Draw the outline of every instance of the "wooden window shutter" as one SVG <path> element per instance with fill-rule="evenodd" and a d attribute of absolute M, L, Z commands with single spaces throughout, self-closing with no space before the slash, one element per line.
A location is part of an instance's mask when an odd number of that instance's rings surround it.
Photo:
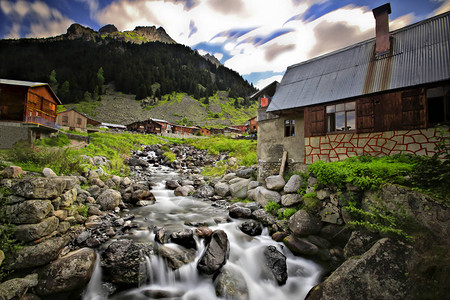
<path fill-rule="evenodd" d="M 305 136 L 320 136 L 326 134 L 326 123 L 325 106 L 321 106 L 309 107 L 305 108 Z"/>
<path fill-rule="evenodd" d="M 416 89 L 411 91 L 403 92 L 401 97 L 402 107 L 402 129 L 410 129 L 425 128 L 425 122 L 424 99 L 423 94 L 420 89 Z"/>
<path fill-rule="evenodd" d="M 357 132 L 366 133 L 375 131 L 375 117 L 374 98 L 361 98 L 356 103 L 356 119 L 357 117 L 356 128 Z"/>

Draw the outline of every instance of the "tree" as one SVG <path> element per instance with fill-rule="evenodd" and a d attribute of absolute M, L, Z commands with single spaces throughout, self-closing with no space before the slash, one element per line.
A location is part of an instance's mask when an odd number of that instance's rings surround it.
<path fill-rule="evenodd" d="M 50 86 L 54 89 L 56 89 L 57 85 L 58 85 L 56 77 L 56 71 L 53 69 L 50 74 L 49 77 L 49 82 Z"/>
<path fill-rule="evenodd" d="M 70 93 L 70 83 L 66 80 L 61 86 L 58 90 L 58 94 L 59 98 L 63 101 L 69 102 L 69 99 L 66 99 L 69 97 Z"/>
<path fill-rule="evenodd" d="M 98 90 L 99 94 L 103 94 L 103 87 L 105 79 L 104 78 L 104 71 L 102 67 L 101 66 L 98 70 L 97 75 L 97 85 L 99 88 Z"/>

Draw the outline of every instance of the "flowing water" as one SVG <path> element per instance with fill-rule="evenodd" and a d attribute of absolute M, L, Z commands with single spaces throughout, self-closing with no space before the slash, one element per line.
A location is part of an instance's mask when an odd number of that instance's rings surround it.
<path fill-rule="evenodd" d="M 169 232 L 179 231 L 185 228 L 195 228 L 183 225 L 187 222 L 195 222 L 206 223 L 213 230 L 220 229 L 226 232 L 230 243 L 230 255 L 226 267 L 240 271 L 245 279 L 248 288 L 250 300 L 277 300 L 304 299 L 311 287 L 318 283 L 321 272 L 320 267 L 313 262 L 293 255 L 283 244 L 273 241 L 265 228 L 261 236 L 251 237 L 241 232 L 237 226 L 245 220 L 234 220 L 230 222 L 217 224 L 215 220 L 220 219 L 225 220 L 229 210 L 211 205 L 213 202 L 190 197 L 175 197 L 173 191 L 165 189 L 165 181 L 176 178 L 179 174 L 173 173 L 170 169 L 152 168 L 154 182 L 158 184 L 151 190 L 156 198 L 156 203 L 147 207 L 133 208 L 130 212 L 137 216 L 134 221 L 140 223 L 140 228 L 126 237 L 142 241 L 154 241 L 153 231 L 146 229 L 153 226 L 164 227 Z M 197 262 L 205 248 L 202 240 L 197 238 L 197 249 L 195 261 L 175 271 L 167 268 L 162 258 L 155 256 L 146 257 L 146 262 L 140 267 L 146 276 L 146 280 L 142 282 L 138 288 L 125 291 L 110 297 L 115 300 L 130 299 L 161 299 L 208 300 L 221 299 L 216 296 L 212 278 L 199 274 L 196 268 Z M 285 285 L 281 286 L 266 278 L 261 268 L 264 264 L 263 249 L 269 245 L 273 245 L 287 257 L 288 279 Z M 85 292 L 83 300 L 93 300 L 108 299 L 103 290 L 100 263 L 96 262 L 93 275 Z M 181 247 L 172 243 L 167 243 L 167 247 Z"/>

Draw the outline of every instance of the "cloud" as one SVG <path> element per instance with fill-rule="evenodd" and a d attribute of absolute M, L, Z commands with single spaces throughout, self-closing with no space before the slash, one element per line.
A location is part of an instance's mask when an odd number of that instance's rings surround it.
<path fill-rule="evenodd" d="M 283 45 L 273 44 L 267 48 L 267 52 L 266 50 L 265 55 L 266 60 L 270 62 L 271 61 L 275 58 L 279 56 L 281 53 L 295 49 L 295 44 Z"/>
<path fill-rule="evenodd" d="M 66 32 L 67 28 L 74 22 L 70 19 L 63 16 L 58 10 L 51 8 L 44 2 L 37 0 L 33 2 L 25 1 L 21 0 L 17 1 L 12 1 L 2 0 L 0 4 L 0 8 L 5 15 L 9 20 L 11 24 L 5 38 L 19 38 L 23 35 L 30 37 L 45 37 L 58 35 Z M 29 24 L 24 24 L 24 20 L 28 20 Z"/>
<path fill-rule="evenodd" d="M 223 14 L 239 14 L 243 12 L 244 4 L 241 0 L 208 0 L 207 3 L 214 11 L 219 12 Z"/>
<path fill-rule="evenodd" d="M 191 19 L 189 26 L 190 30 L 189 37 L 190 37 L 198 31 L 198 28 L 195 26 L 195 22 L 192 20 Z"/>
<path fill-rule="evenodd" d="M 435 10 L 433 11 L 432 16 L 437 15 L 450 11 L 450 0 L 443 0 L 445 1 L 440 1 L 438 2 L 443 2 L 441 6 Z"/>
<path fill-rule="evenodd" d="M 97 13 L 99 8 L 99 4 L 98 0 L 76 0 L 77 2 L 84 3 L 88 8 L 90 13 L 90 17 L 93 18 L 94 18 L 95 14 Z"/>
<path fill-rule="evenodd" d="M 280 82 L 282 78 L 282 75 L 278 75 L 274 76 L 271 76 L 271 77 L 259 80 L 254 86 L 260 90 L 262 89 L 273 82 L 273 81 L 277 81 Z"/>

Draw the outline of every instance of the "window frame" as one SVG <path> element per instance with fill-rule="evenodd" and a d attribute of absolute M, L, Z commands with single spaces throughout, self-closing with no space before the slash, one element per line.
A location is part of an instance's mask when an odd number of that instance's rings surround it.
<path fill-rule="evenodd" d="M 295 119 L 287 119 L 285 120 L 284 121 L 284 137 L 295 137 Z"/>
<path fill-rule="evenodd" d="M 427 123 L 431 126 L 439 124 L 450 124 L 450 86 L 446 85 L 438 86 L 427 88 L 425 92 L 427 111 L 426 117 L 427 119 Z M 440 120 L 430 120 L 433 119 L 429 116 L 431 115 L 430 102 L 434 102 L 435 108 L 438 101 L 442 103 L 443 116 L 444 120 L 438 121 Z M 429 95 L 433 90 L 437 90 L 440 89 L 438 95 L 430 96 Z"/>
<path fill-rule="evenodd" d="M 357 130 L 356 126 L 357 122 L 356 109 L 356 100 L 352 101 L 331 104 L 329 105 L 325 105 L 326 123 L 326 134 L 341 133 L 354 132 Z M 344 121 L 344 125 L 343 130 L 338 130 L 337 127 L 338 118 L 338 114 L 341 115 L 340 119 Z M 353 119 L 351 126 L 349 126 L 352 119 Z M 353 114 L 353 118 L 349 115 Z"/>

